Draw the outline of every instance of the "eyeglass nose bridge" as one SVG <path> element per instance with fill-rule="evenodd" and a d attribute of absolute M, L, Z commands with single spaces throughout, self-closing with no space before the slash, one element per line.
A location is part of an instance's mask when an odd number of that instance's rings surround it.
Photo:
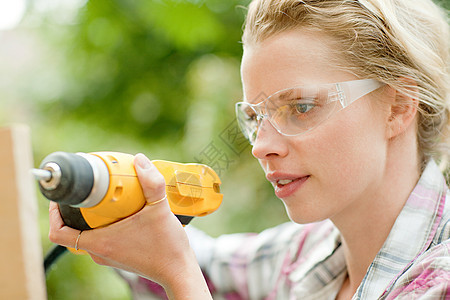
<path fill-rule="evenodd" d="M 257 115 L 256 114 L 256 119 L 258 128 L 259 128 L 261 124 L 264 119 L 270 121 L 268 122 L 272 124 L 272 123 L 268 114 L 262 112 L 261 108 L 258 109 L 258 107 L 254 107 L 254 109 Z"/>
<path fill-rule="evenodd" d="M 267 120 L 267 114 L 258 113 L 256 118 L 258 125 L 262 122 L 262 120 L 266 118 Z"/>
<path fill-rule="evenodd" d="M 269 115 L 267 114 L 268 113 L 264 114 L 261 112 L 257 112 L 256 121 L 257 119 L 257 130 L 258 132 L 261 128 L 261 126 L 263 119 L 267 120 L 271 127 L 273 127 L 275 130 L 276 131 L 281 134 L 284 135 L 280 130 L 274 123 L 271 119 Z"/>
<path fill-rule="evenodd" d="M 272 127 L 276 130 L 275 131 L 283 135 L 284 135 L 273 122 L 271 118 L 267 112 L 263 114 L 263 109 L 262 105 L 265 104 L 265 101 L 262 102 L 255 105 L 253 104 L 249 104 L 252 109 L 256 114 L 256 125 L 257 123 L 256 130 L 256 136 L 258 131 L 260 131 L 262 122 L 263 120 L 267 120 L 271 127 Z M 252 146 L 255 142 L 251 142 Z"/>

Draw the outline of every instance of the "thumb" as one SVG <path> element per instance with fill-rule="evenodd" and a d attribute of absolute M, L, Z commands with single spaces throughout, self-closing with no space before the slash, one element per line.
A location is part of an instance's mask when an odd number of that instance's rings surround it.
<path fill-rule="evenodd" d="M 163 176 L 150 160 L 143 154 L 139 153 L 135 157 L 134 163 L 136 172 L 142 188 L 144 196 L 148 204 L 159 200 L 165 197 L 165 181 Z"/>

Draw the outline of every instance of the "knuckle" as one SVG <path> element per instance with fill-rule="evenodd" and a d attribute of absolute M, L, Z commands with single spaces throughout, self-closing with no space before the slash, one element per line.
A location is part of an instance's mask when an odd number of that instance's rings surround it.
<path fill-rule="evenodd" d="M 163 176 L 160 172 L 156 170 L 154 173 L 147 177 L 148 183 L 154 187 L 158 187 L 165 186 L 165 181 Z"/>
<path fill-rule="evenodd" d="M 166 184 L 165 183 L 164 177 L 158 172 L 154 172 L 154 173 L 150 175 L 145 177 L 141 182 L 141 185 L 147 199 L 149 196 L 156 195 L 164 195 L 165 189 Z"/>
<path fill-rule="evenodd" d="M 48 239 L 53 243 L 57 243 L 57 234 L 52 230 L 50 230 L 48 235 Z"/>

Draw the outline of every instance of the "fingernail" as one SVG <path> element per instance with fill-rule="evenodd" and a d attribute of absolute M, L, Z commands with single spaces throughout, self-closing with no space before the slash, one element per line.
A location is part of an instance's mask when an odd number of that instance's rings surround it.
<path fill-rule="evenodd" d="M 136 165 L 142 169 L 149 169 L 152 165 L 149 159 L 144 155 L 140 153 L 135 156 L 135 161 Z"/>

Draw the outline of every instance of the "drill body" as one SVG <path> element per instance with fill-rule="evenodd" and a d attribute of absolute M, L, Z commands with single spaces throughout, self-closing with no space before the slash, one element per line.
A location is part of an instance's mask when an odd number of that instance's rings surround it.
<path fill-rule="evenodd" d="M 66 225 L 81 230 L 85 230 L 105 226 L 127 217 L 139 211 L 145 206 L 146 202 L 133 164 L 134 156 L 127 154 L 114 152 L 73 153 L 61 152 L 54 152 L 46 157 L 41 163 L 39 172 L 47 172 L 46 176 L 41 175 L 39 182 L 39 188 L 43 195 L 50 200 L 58 203 L 62 217 Z M 178 218 L 183 225 L 188 224 L 193 217 L 210 214 L 220 206 L 223 196 L 220 192 L 220 180 L 216 173 L 208 166 L 199 164 L 184 164 L 158 160 L 153 161 L 153 163 L 164 177 L 166 184 L 166 193 L 171 210 Z"/>

